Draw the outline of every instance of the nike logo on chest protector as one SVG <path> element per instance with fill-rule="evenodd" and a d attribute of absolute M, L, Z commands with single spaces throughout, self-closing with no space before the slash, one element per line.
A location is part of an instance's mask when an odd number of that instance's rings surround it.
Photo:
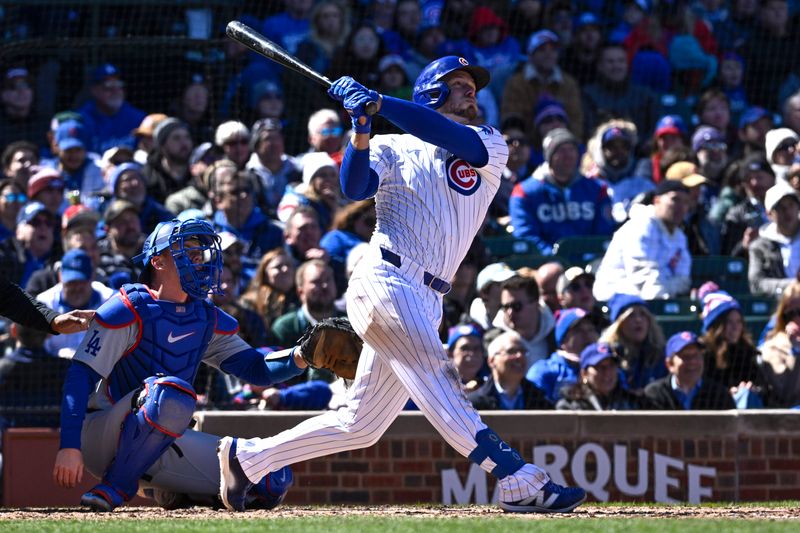
<path fill-rule="evenodd" d="M 194 334 L 194 331 L 184 334 L 176 336 L 173 336 L 173 332 L 168 333 L 167 341 L 170 343 L 174 343 L 181 340 L 186 338 Z"/>

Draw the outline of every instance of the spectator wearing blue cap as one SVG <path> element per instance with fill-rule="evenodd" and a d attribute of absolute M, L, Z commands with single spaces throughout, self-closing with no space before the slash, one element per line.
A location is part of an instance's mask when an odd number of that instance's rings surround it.
<path fill-rule="evenodd" d="M 630 219 L 614 234 L 598 269 L 594 289 L 596 299 L 606 301 L 615 293 L 635 294 L 644 299 L 673 298 L 687 293 L 690 287 L 691 256 L 686 237 L 680 226 L 687 215 L 690 200 L 688 188 L 677 180 L 665 180 L 660 183 L 654 191 L 653 205 L 630 211 Z"/>
<path fill-rule="evenodd" d="M 634 123 L 639 131 L 650 132 L 657 119 L 658 105 L 655 95 L 649 90 L 632 82 L 629 77 L 628 58 L 625 48 L 618 44 L 607 44 L 600 51 L 597 64 L 597 81 L 583 88 L 584 131 L 593 131 L 605 118 L 616 117 L 623 118 Z"/>
<path fill-rule="evenodd" d="M 722 132 L 713 126 L 704 125 L 697 128 L 693 134 L 691 140 L 692 150 L 696 153 L 698 162 L 698 173 L 710 180 L 718 189 L 722 184 L 723 178 L 723 172 L 728 165 L 729 159 L 727 151 L 727 144 L 724 136 Z"/>
<path fill-rule="evenodd" d="M 759 228 L 770 222 L 765 204 L 766 193 L 776 182 L 773 170 L 766 159 L 763 152 L 754 152 L 740 160 L 738 164 L 738 180 L 739 186 L 744 194 L 727 212 L 720 229 L 722 239 L 721 254 L 734 256 L 747 257 L 749 247 L 758 236 Z"/>
<path fill-rule="evenodd" d="M 646 399 L 633 393 L 623 386 L 620 376 L 619 360 L 614 352 L 613 347 L 606 343 L 599 342 L 588 345 L 580 354 L 580 374 L 578 383 L 561 391 L 562 395 L 556 404 L 556 409 L 561 410 L 584 411 L 622 411 L 648 409 L 649 405 Z"/>
<path fill-rule="evenodd" d="M 33 273 L 54 260 L 52 250 L 54 242 L 56 223 L 56 217 L 40 202 L 31 202 L 24 205 L 17 215 L 16 237 L 6 239 L 0 253 L 0 273 L 7 279 L 21 286 L 26 286 Z"/>
<path fill-rule="evenodd" d="M 509 212 L 515 237 L 527 239 L 534 243 L 541 254 L 547 255 L 552 254 L 555 243 L 564 237 L 584 235 L 611 235 L 615 226 L 611 212 L 611 203 L 605 185 L 582 175 L 578 169 L 579 141 L 569 130 L 559 128 L 549 132 L 542 143 L 547 164 L 544 170 L 516 185 L 512 192 L 509 205 Z"/>
<path fill-rule="evenodd" d="M 91 83 L 91 91 L 92 99 L 78 110 L 83 117 L 87 128 L 88 149 L 94 152 L 101 153 L 109 148 L 123 144 L 132 147 L 137 144 L 131 132 L 140 125 L 146 114 L 126 101 L 125 84 L 121 77 L 120 70 L 114 65 L 107 63 L 95 68 L 92 74 Z"/>
<path fill-rule="evenodd" d="M 735 409 L 735 404 L 728 389 L 712 379 L 703 377 L 704 371 L 704 347 L 695 334 L 689 331 L 682 331 L 669 338 L 665 347 L 666 365 L 670 375 L 649 384 L 645 389 L 645 395 L 655 409 L 664 410 L 718 410 Z"/>
<path fill-rule="evenodd" d="M 732 391 L 738 406 L 743 408 L 758 402 L 762 407 L 766 388 L 766 383 L 758 362 L 759 354 L 747 330 L 739 302 L 725 291 L 715 291 L 707 294 L 702 299 L 703 306 L 701 317 L 703 321 L 701 341 L 705 347 L 705 376 L 718 382 Z"/>
<path fill-rule="evenodd" d="M 738 154 L 746 156 L 755 152 L 765 152 L 766 148 L 766 135 L 774 126 L 773 116 L 770 112 L 761 107 L 753 106 L 744 111 L 739 120 L 738 127 L 738 135 L 740 143 Z"/>
<path fill-rule="evenodd" d="M 59 313 L 65 313 L 78 309 L 95 310 L 103 303 L 114 294 L 114 290 L 95 280 L 95 267 L 90 256 L 86 251 L 79 249 L 72 249 L 62 256 L 58 277 L 60 281 L 54 286 L 39 294 L 36 298 Z M 51 356 L 71 359 L 84 336 L 83 332 L 65 335 L 51 336 L 45 342 L 44 348 Z"/>
<path fill-rule="evenodd" d="M 653 148 L 650 156 L 642 159 L 638 162 L 635 173 L 643 177 L 651 179 L 656 184 L 660 183 L 664 178 L 661 168 L 661 162 L 666 152 L 670 150 L 675 150 L 687 147 L 687 140 L 688 130 L 682 118 L 677 115 L 664 115 L 657 121 L 652 139 Z"/>
<path fill-rule="evenodd" d="M 580 308 L 561 309 L 556 322 L 555 333 L 555 339 L 558 349 L 551 354 L 549 358 L 538 361 L 529 369 L 526 376 L 533 384 L 544 392 L 548 400 L 553 404 L 558 401 L 562 387 L 574 385 L 578 381 L 580 358 L 580 354 L 585 347 L 592 343 L 597 342 L 599 334 L 588 313 Z"/>
<path fill-rule="evenodd" d="M 483 330 L 474 324 L 459 324 L 448 329 L 447 348 L 447 354 L 452 360 L 464 389 L 468 393 L 475 391 L 485 383 L 489 375 L 489 370 L 486 359 L 486 352 L 483 342 Z"/>
<path fill-rule="evenodd" d="M 74 120 L 68 120 L 59 124 L 54 133 L 54 146 L 57 152 L 56 159 L 47 162 L 60 171 L 67 191 L 79 190 L 81 202 L 96 210 L 102 201 L 99 197 L 105 188 L 105 183 L 103 179 L 102 170 L 94 156 L 90 157 L 87 151 L 87 133 L 84 123 Z"/>
<path fill-rule="evenodd" d="M 468 394 L 468 398 L 477 410 L 534 410 L 552 409 L 553 405 L 546 397 L 543 391 L 525 378 L 526 370 L 526 348 L 518 334 L 514 332 L 506 331 L 495 337 L 489 344 L 487 348 L 488 358 L 488 365 L 491 370 L 491 377 L 477 389 Z"/>
<path fill-rule="evenodd" d="M 549 95 L 562 103 L 567 113 L 572 132 L 580 139 L 583 135 L 583 110 L 581 104 L 580 91 L 577 81 L 558 66 L 558 58 L 560 46 L 558 36 L 550 30 L 540 30 L 530 36 L 526 46 L 528 59 L 506 83 L 501 103 L 501 119 L 505 120 L 509 116 L 529 116 L 530 111 L 543 95 Z M 530 124 L 526 133 L 533 139 L 533 128 Z"/>
<path fill-rule="evenodd" d="M 145 179 L 142 173 L 142 167 L 138 163 L 129 162 L 116 166 L 109 175 L 109 188 L 113 197 L 129 201 L 138 209 L 142 232 L 148 233 L 153 230 L 158 223 L 170 220 L 175 216 L 147 193 Z"/>
<path fill-rule="evenodd" d="M 655 188 L 655 184 L 649 179 L 636 174 L 636 165 L 635 148 L 638 143 L 636 126 L 632 122 L 620 119 L 612 119 L 599 125 L 588 143 L 588 150 L 582 162 L 582 168 L 588 177 L 600 179 L 607 185 L 612 204 L 612 215 L 616 223 L 621 224 L 627 220 L 630 207 L 634 198 Z"/>
<path fill-rule="evenodd" d="M 664 334 L 655 317 L 648 309 L 644 300 L 635 295 L 619 293 L 613 295 L 608 302 L 611 325 L 601 334 L 601 340 L 612 346 L 616 355 L 620 358 L 620 367 L 624 374 L 625 387 L 639 394 L 647 384 L 666 375 L 666 370 L 663 357 Z"/>
<path fill-rule="evenodd" d="M 584 87 L 594 82 L 597 76 L 596 66 L 603 37 L 600 19 L 593 12 L 584 12 L 577 17 L 574 24 L 574 33 L 571 41 L 564 52 L 560 63 L 564 69 L 576 79 L 580 86 Z"/>

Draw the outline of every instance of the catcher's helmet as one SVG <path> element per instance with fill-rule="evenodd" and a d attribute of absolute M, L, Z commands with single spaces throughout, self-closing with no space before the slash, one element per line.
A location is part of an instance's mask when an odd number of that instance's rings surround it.
<path fill-rule="evenodd" d="M 134 261 L 142 261 L 145 267 L 143 275 L 147 275 L 150 259 L 166 250 L 170 251 L 176 265 L 183 291 L 195 298 L 205 299 L 209 293 L 222 294 L 220 287 L 220 279 L 222 268 L 222 253 L 220 245 L 220 239 L 209 222 L 200 219 L 174 220 L 159 223 L 144 243 L 142 253 L 133 258 Z"/>
<path fill-rule="evenodd" d="M 469 65 L 468 61 L 462 57 L 456 56 L 445 56 L 434 61 L 424 68 L 416 79 L 413 91 L 413 102 L 435 109 L 444 104 L 449 94 L 449 88 L 442 78 L 454 71 L 464 71 L 471 75 L 475 82 L 477 91 L 483 88 L 489 83 L 490 74 L 485 68 L 474 65 Z"/>

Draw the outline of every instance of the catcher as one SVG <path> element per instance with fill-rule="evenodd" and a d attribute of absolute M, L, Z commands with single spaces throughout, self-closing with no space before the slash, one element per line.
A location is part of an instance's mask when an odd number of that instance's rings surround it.
<path fill-rule="evenodd" d="M 81 497 L 81 504 L 97 511 L 111 511 L 139 492 L 168 509 L 194 504 L 216 505 L 220 474 L 216 451 L 218 437 L 189 429 L 197 398 L 191 384 L 201 361 L 258 386 L 273 384 L 300 374 L 307 365 L 297 347 L 272 354 L 267 358 L 239 338 L 237 321 L 208 301 L 208 293 L 220 292 L 221 251 L 218 237 L 209 223 L 200 220 L 172 221 L 160 223 L 145 241 L 142 253 L 137 257 L 145 266 L 141 283 L 124 285 L 114 297 L 100 307 L 74 357 L 65 381 L 61 415 L 61 441 L 53 472 L 54 483 L 65 488 L 73 487 L 82 480 L 84 465 L 101 482 Z M 335 365 L 349 375 L 352 363 L 341 364 L 323 347 L 330 342 L 337 346 L 359 342 L 354 334 L 341 337 L 346 325 L 336 320 L 330 332 L 320 323 L 302 339 L 310 359 L 316 366 Z M 272 508 L 281 502 L 293 480 L 290 467 L 266 475 L 248 494 L 251 508 Z"/>

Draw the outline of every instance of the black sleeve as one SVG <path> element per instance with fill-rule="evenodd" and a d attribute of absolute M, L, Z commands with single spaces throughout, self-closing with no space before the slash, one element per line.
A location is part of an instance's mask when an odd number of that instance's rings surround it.
<path fill-rule="evenodd" d="M 43 303 L 37 300 L 18 286 L 4 278 L 0 278 L 0 315 L 4 316 L 21 325 L 50 333 L 55 333 L 49 325 L 58 314 Z"/>

